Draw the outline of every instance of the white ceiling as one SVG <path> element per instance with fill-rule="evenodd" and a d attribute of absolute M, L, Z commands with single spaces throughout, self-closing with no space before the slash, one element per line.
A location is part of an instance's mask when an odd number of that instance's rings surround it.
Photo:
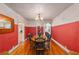
<path fill-rule="evenodd" d="M 67 4 L 69 3 L 10 3 L 6 4 L 6 5 L 11 8 L 16 12 L 23 16 L 26 20 L 34 20 L 37 14 L 40 13 L 41 15 L 44 19 L 44 20 L 48 21 L 52 21 L 55 17 L 61 13 L 67 8 L 72 5 L 71 3 Z"/>

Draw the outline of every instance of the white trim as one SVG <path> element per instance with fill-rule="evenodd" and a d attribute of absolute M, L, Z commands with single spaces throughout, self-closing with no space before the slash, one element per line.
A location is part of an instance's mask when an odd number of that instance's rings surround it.
<path fill-rule="evenodd" d="M 66 24 L 75 22 L 79 21 L 79 15 L 78 17 L 79 13 L 79 4 L 71 4 L 70 6 L 57 16 L 52 20 L 52 26 L 57 26 Z"/>
<path fill-rule="evenodd" d="M 52 23 L 52 25 L 53 27 L 62 25 L 69 24 L 77 22 L 79 22 L 79 18 L 78 20 L 68 21 L 64 22 L 60 23 L 62 22 L 59 23 L 59 21 L 55 22 Z"/>
<path fill-rule="evenodd" d="M 19 48 L 19 44 L 18 44 L 10 50 L 9 49 L 9 53 L 10 53 L 16 49 L 18 46 Z"/>
<path fill-rule="evenodd" d="M 19 47 L 20 43 L 17 44 L 17 45 L 10 50 L 9 49 L 9 53 L 13 52 L 15 49 Z M 23 40 L 26 41 L 28 39 Z M 24 43 L 23 41 L 22 44 Z"/>
<path fill-rule="evenodd" d="M 69 50 L 58 42 L 56 40 L 52 39 L 53 41 L 54 42 L 61 48 L 68 53 L 71 52 Z M 16 49 L 18 46 L 19 48 L 19 44 L 17 45 L 10 50 L 9 49 L 9 53 L 10 53 Z"/>
<path fill-rule="evenodd" d="M 68 53 L 71 52 L 69 50 L 58 42 L 56 40 L 52 39 L 58 46 Z"/>

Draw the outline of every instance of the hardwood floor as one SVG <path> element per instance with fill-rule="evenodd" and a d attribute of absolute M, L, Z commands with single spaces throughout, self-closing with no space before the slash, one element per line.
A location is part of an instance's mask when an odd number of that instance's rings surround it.
<path fill-rule="evenodd" d="M 35 50 L 30 48 L 30 42 L 31 41 L 27 40 L 25 42 L 20 44 L 19 47 L 12 52 L 11 55 L 36 55 L 36 51 Z M 43 55 L 68 55 L 73 54 L 77 54 L 79 53 L 75 53 L 71 51 L 70 52 L 70 53 L 65 52 L 64 50 L 60 48 L 57 44 L 52 41 L 50 43 L 50 49 L 49 50 L 45 50 L 45 54 Z"/>

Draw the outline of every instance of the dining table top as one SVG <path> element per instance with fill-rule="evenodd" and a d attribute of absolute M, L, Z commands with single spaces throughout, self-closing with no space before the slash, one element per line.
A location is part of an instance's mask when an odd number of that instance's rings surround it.
<path fill-rule="evenodd" d="M 32 41 L 36 41 L 36 42 L 40 41 L 40 42 L 48 40 L 47 39 L 47 37 L 43 35 L 40 37 L 43 37 L 38 39 L 40 40 L 35 40 L 39 37 L 38 36 L 34 36 L 32 39 Z M 44 40 L 43 41 L 43 39 L 44 39 Z"/>

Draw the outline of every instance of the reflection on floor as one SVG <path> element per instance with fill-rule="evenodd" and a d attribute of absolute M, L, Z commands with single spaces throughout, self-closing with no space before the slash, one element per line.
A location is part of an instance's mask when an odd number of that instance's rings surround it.
<path fill-rule="evenodd" d="M 36 55 L 36 51 L 35 50 L 30 48 L 30 41 L 28 40 L 27 39 L 24 43 L 20 44 L 18 48 L 11 53 L 11 55 Z M 64 55 L 73 54 L 77 54 L 79 53 L 72 52 L 68 53 L 66 52 L 62 49 L 56 44 L 52 41 L 50 43 L 50 48 L 51 49 L 47 50 L 44 51 L 44 55 Z"/>

